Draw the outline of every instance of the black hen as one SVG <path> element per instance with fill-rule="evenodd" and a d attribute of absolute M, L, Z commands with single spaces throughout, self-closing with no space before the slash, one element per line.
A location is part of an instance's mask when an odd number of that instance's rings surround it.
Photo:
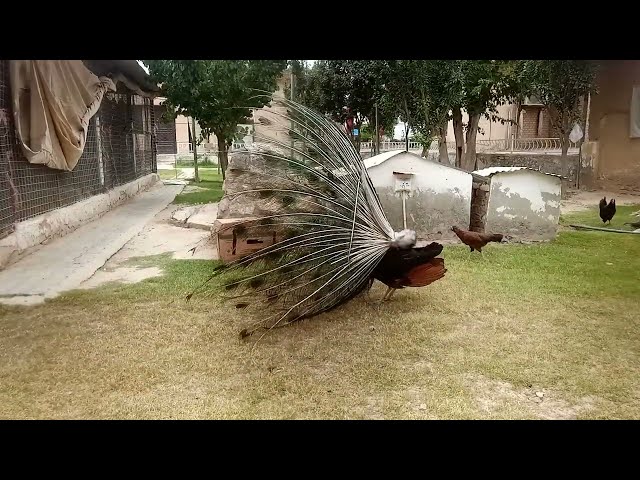
<path fill-rule="evenodd" d="M 616 212 L 616 208 L 615 199 L 611 199 L 607 205 L 606 197 L 602 198 L 599 203 L 600 217 L 605 224 L 607 221 L 610 223 Z"/>
<path fill-rule="evenodd" d="M 436 257 L 443 251 L 443 245 L 434 242 L 426 246 L 408 249 L 390 248 L 372 273 L 372 278 L 384 283 L 388 288 L 382 300 L 384 301 L 390 299 L 396 289 L 401 289 L 407 287 L 419 287 L 426 286 L 443 277 L 447 270 L 444 266 L 444 260 Z"/>

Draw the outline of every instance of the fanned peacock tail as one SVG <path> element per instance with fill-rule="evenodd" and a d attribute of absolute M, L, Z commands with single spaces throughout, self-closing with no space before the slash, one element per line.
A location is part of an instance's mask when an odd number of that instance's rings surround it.
<path fill-rule="evenodd" d="M 345 133 L 332 121 L 300 104 L 286 100 L 273 100 L 286 108 L 287 114 L 269 111 L 270 118 L 258 115 L 258 120 L 275 133 L 284 132 L 288 133 L 288 143 L 279 140 L 277 135 L 258 135 L 250 150 L 251 162 L 232 167 L 238 183 L 249 187 L 242 191 L 225 195 L 230 202 L 240 196 L 248 196 L 258 203 L 264 215 L 254 220 L 247 220 L 233 227 L 237 238 L 276 234 L 276 243 L 218 269 L 215 273 L 221 275 L 224 297 L 234 301 L 236 307 L 254 311 L 258 320 L 240 335 L 249 335 L 259 328 L 268 329 L 325 312 L 343 304 L 370 286 L 371 273 L 392 245 L 407 249 L 415 244 L 415 232 L 396 234 L 387 219 L 360 155 Z M 262 163 L 262 170 L 250 167 L 255 162 Z"/>

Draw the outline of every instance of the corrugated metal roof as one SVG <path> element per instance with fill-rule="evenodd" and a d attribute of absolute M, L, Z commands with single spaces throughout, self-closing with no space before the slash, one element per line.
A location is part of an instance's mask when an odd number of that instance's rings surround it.
<path fill-rule="evenodd" d="M 536 172 L 551 176 L 554 176 L 559 178 L 563 178 L 561 175 L 553 174 L 545 172 L 528 167 L 520 166 L 499 166 L 495 167 L 490 167 L 479 170 L 473 172 L 474 174 L 486 177 L 490 177 L 495 174 L 500 173 L 510 172 L 522 170 L 527 170 Z"/>

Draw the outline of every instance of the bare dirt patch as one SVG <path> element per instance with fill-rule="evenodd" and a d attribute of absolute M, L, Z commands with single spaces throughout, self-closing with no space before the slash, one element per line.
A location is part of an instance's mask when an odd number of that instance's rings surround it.
<path fill-rule="evenodd" d="M 573 191 L 569 192 L 569 197 L 561 202 L 561 210 L 562 214 L 585 210 L 590 208 L 597 207 L 599 200 L 606 196 L 608 200 L 615 197 L 617 205 L 630 205 L 640 203 L 640 191 L 636 194 L 630 193 L 625 193 L 613 190 L 600 190 L 596 191 Z"/>
<path fill-rule="evenodd" d="M 507 382 L 490 379 L 481 375 L 466 375 L 467 386 L 472 390 L 474 398 L 481 410 L 491 415 L 513 408 L 530 413 L 532 418 L 552 420 L 565 420 L 576 419 L 580 413 L 593 409 L 596 399 L 592 397 L 583 397 L 577 403 L 572 403 L 560 397 L 558 392 L 534 385 L 530 385 L 525 388 L 518 388 Z"/>

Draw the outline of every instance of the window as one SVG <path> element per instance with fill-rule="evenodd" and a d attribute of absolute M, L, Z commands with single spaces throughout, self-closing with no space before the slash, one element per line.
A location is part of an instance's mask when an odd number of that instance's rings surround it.
<path fill-rule="evenodd" d="M 634 86 L 633 89 L 630 110 L 630 138 L 640 138 L 640 86 Z"/>

